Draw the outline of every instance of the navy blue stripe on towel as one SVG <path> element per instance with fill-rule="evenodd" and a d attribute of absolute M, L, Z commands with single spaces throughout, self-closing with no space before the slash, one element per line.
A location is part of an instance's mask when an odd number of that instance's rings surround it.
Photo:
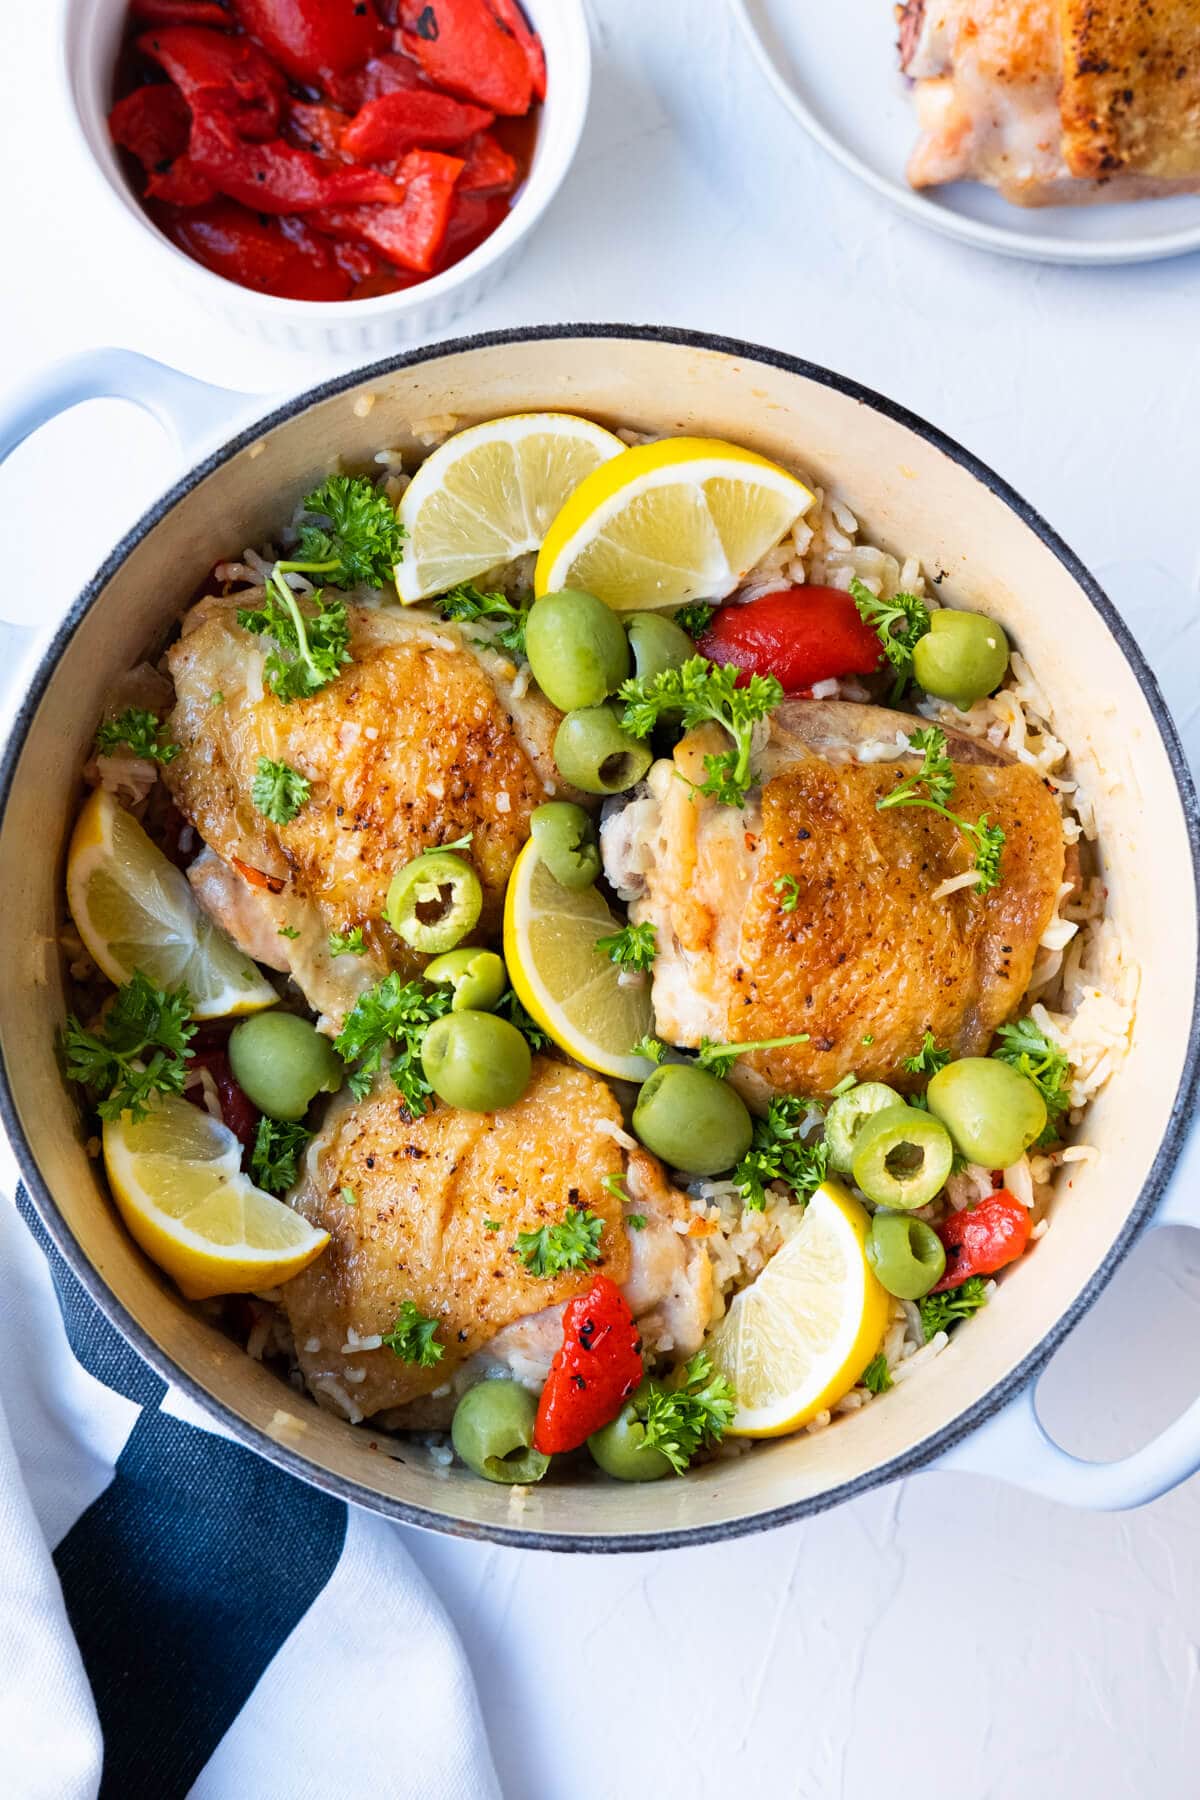
<path fill-rule="evenodd" d="M 75 1354 L 97 1377 L 143 1401 L 145 1408 L 126 1445 L 110 1486 L 72 1528 L 54 1553 L 66 1604 L 95 1698 L 105 1743 L 102 1800 L 183 1800 L 251 1693 L 266 1666 L 327 1583 L 341 1554 L 346 1530 L 346 1507 L 276 1469 L 240 1445 L 189 1426 L 157 1410 L 165 1388 L 103 1320 L 36 1224 L 34 1228 L 48 1253 Z"/>

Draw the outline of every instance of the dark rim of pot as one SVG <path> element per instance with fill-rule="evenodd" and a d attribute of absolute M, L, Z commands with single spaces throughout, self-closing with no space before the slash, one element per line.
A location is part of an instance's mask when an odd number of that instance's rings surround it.
<path fill-rule="evenodd" d="M 80 1250 L 43 1179 L 18 1117 L 6 1066 L 0 1057 L 0 1117 L 17 1156 L 27 1189 L 56 1246 L 99 1309 L 165 1380 L 182 1388 L 202 1408 L 215 1413 L 241 1442 L 315 1487 L 403 1523 L 512 1547 L 595 1553 L 655 1550 L 731 1539 L 811 1516 L 920 1469 L 954 1446 L 1006 1406 L 1040 1371 L 1102 1291 L 1159 1201 L 1179 1155 L 1200 1077 L 1200 970 L 1197 964 L 1188 1046 L 1168 1125 L 1142 1192 L 1098 1269 L 1039 1345 L 986 1394 L 940 1429 L 883 1465 L 824 1492 L 733 1520 L 630 1535 L 542 1532 L 505 1524 L 462 1521 L 378 1493 L 316 1466 L 248 1424 L 171 1361 L 109 1290 Z M 153 504 L 118 544 L 69 610 L 42 657 L 16 714 L 0 762 L 0 824 L 4 818 L 25 739 L 60 656 L 80 623 L 137 543 L 211 473 L 256 440 L 311 407 L 369 381 L 467 352 L 548 340 L 657 342 L 757 362 L 830 388 L 906 428 L 967 471 L 1024 523 L 1067 570 L 1119 646 L 1145 695 L 1175 777 L 1191 850 L 1197 914 L 1200 918 L 1200 806 L 1180 741 L 1156 678 L 1119 613 L 1089 571 L 1035 509 L 974 455 L 905 408 L 847 377 L 779 351 L 707 333 L 657 326 L 570 324 L 493 331 L 439 342 L 331 378 L 254 422 L 205 458 Z"/>

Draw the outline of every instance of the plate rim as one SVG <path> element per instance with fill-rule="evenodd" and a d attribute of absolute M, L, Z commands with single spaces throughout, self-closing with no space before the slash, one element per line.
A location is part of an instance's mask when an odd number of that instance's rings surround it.
<path fill-rule="evenodd" d="M 935 206 L 920 194 L 877 172 L 825 126 L 775 61 L 758 19 L 769 0 L 730 0 L 731 7 L 758 67 L 781 103 L 824 151 L 893 206 L 919 224 L 940 234 L 1011 258 L 1078 266 L 1122 266 L 1165 260 L 1200 250 L 1200 225 L 1138 241 L 1084 242 L 1062 237 L 1040 237 L 973 220 Z"/>

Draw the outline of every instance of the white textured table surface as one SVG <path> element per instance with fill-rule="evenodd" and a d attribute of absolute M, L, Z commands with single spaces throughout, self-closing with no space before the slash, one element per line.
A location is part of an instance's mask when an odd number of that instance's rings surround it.
<path fill-rule="evenodd" d="M 1096 1800 L 1184 1800 L 1197 1792 L 1200 1757 L 1200 1482 L 1126 1518 L 1080 1516 L 971 1477 L 923 1476 L 806 1524 L 718 1549 L 589 1560 L 479 1548 L 409 1533 L 410 1545 L 457 1619 L 475 1667 L 502 1777 L 513 1800 L 732 1792 L 871 1800 L 884 1791 L 931 1800 L 1086 1793 Z M 592 112 L 577 164 L 517 273 L 462 329 L 573 319 L 673 322 L 773 344 L 856 376 L 925 415 L 987 459 L 1052 520 L 1111 590 L 1156 666 L 1196 761 L 1200 761 L 1197 452 L 1199 259 L 1109 273 L 1033 267 L 974 254 L 909 226 L 807 144 L 764 87 L 720 0 L 590 0 L 597 70 Z M 73 348 L 129 344 L 226 385 L 278 391 L 306 386 L 326 370 L 264 354 L 193 313 L 112 235 L 110 216 L 81 185 L 73 141 L 28 94 L 53 92 L 52 22 L 10 2 L 28 42 L 5 63 L 0 138 L 6 182 L 5 277 L 0 295 L 0 385 Z M 0 616 L 52 616 L 175 467 L 155 427 L 123 404 L 93 403 L 42 433 L 0 476 L 6 566 Z M 1048 1420 L 1070 1448 L 1101 1455 L 1132 1447 L 1200 1387 L 1200 1246 L 1173 1232 L 1145 1244 L 1060 1357 L 1043 1388 Z M 891 30 L 885 0 L 842 0 L 862 6 L 865 30 Z"/>

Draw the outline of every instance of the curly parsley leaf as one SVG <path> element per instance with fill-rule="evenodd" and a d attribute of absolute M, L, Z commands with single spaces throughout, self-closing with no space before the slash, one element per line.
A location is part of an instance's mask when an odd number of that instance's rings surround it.
<path fill-rule="evenodd" d="M 260 754 L 251 786 L 251 798 L 258 811 L 271 822 L 282 825 L 292 821 L 308 801 L 311 789 L 310 781 L 283 761 L 272 760 Z"/>
<path fill-rule="evenodd" d="M 902 1068 L 909 1073 L 916 1075 L 934 1075 L 951 1061 L 951 1053 L 947 1050 L 938 1050 L 932 1031 L 926 1028 L 921 1046 L 915 1054 L 902 1060 Z"/>
<path fill-rule="evenodd" d="M 1047 1109 L 1047 1124 L 1038 1142 L 1042 1146 L 1057 1139 L 1062 1116 L 1070 1106 L 1070 1065 L 1066 1053 L 1048 1038 L 1032 1019 L 1027 1017 L 1015 1023 L 1000 1027 L 997 1033 L 1001 1045 L 991 1055 L 1009 1064 L 1032 1081 L 1041 1093 Z"/>
<path fill-rule="evenodd" d="M 342 667 L 352 661 L 349 650 L 350 625 L 344 601 L 326 598 L 323 589 L 304 597 L 307 606 L 317 606 L 316 612 L 303 611 L 298 598 L 280 576 L 278 564 L 259 608 L 237 608 L 237 622 L 244 630 L 273 641 L 274 647 L 264 659 L 264 679 L 271 692 L 284 704 L 316 693 L 337 677 Z"/>
<path fill-rule="evenodd" d="M 948 1330 L 951 1325 L 970 1316 L 987 1303 L 984 1278 L 974 1275 L 957 1287 L 942 1292 L 928 1294 L 918 1302 L 925 1343 L 929 1342 L 939 1331 Z"/>
<path fill-rule="evenodd" d="M 695 640 L 701 637 L 708 628 L 716 609 L 711 603 L 701 601 L 686 605 L 676 610 L 673 615 L 674 623 Z"/>
<path fill-rule="evenodd" d="M 136 970 L 130 982 L 118 989 L 96 1032 L 85 1030 L 74 1013 L 69 1016 L 60 1040 L 68 1078 L 95 1090 L 101 1096 L 97 1109 L 103 1119 L 116 1119 L 126 1111 L 135 1123 L 146 1117 L 156 1094 L 182 1094 L 191 1050 L 188 1046 L 197 1028 L 191 1021 L 191 998 L 184 986 L 164 991 L 156 989 L 145 974 Z"/>
<path fill-rule="evenodd" d="M 794 913 L 798 905 L 800 889 L 798 879 L 790 874 L 784 874 L 774 879 L 773 890 L 780 897 L 780 911 L 786 914 Z"/>
<path fill-rule="evenodd" d="M 867 1388 L 869 1392 L 876 1396 L 887 1391 L 894 1385 L 886 1360 L 881 1350 L 867 1365 L 859 1379 L 861 1384 Z"/>
<path fill-rule="evenodd" d="M 652 922 L 647 921 L 639 924 L 628 924 L 617 932 L 595 941 L 595 948 L 607 957 L 616 966 L 634 972 L 647 972 L 651 967 L 657 954 L 656 928 Z"/>
<path fill-rule="evenodd" d="M 788 1186 L 797 1200 L 805 1202 L 827 1177 L 828 1145 L 822 1140 L 806 1145 L 800 1137 L 810 1104 L 793 1096 L 778 1096 L 770 1102 L 766 1117 L 754 1119 L 751 1148 L 734 1170 L 733 1179 L 748 1210 L 762 1210 L 765 1205 L 767 1187 L 776 1180 Z"/>
<path fill-rule="evenodd" d="M 850 582 L 850 593 L 860 617 L 877 632 L 886 657 L 896 672 L 893 699 L 898 698 L 911 674 L 914 648 L 930 628 L 930 612 L 923 600 L 913 594 L 900 592 L 887 602 L 874 595 L 857 577 Z"/>
<path fill-rule="evenodd" d="M 427 989 L 415 979 L 404 983 L 396 970 L 359 996 L 334 1043 L 335 1050 L 352 1069 L 347 1085 L 358 1099 L 370 1091 L 375 1075 L 385 1066 L 413 1118 L 425 1114 L 431 1089 L 422 1069 L 420 1054 L 425 1032 L 432 1021 L 449 1010 L 453 996 L 448 988 Z"/>
<path fill-rule="evenodd" d="M 301 527 L 296 557 L 281 564 L 282 568 L 322 574 L 330 585 L 343 589 L 362 584 L 378 588 L 391 580 L 394 568 L 400 559 L 406 533 L 386 492 L 369 478 L 333 474 L 303 501 L 303 514 L 312 516 Z"/>
<path fill-rule="evenodd" d="M 697 790 L 726 805 L 743 806 L 753 780 L 750 764 L 754 724 L 767 717 L 784 697 L 781 685 L 775 677 L 753 674 L 745 686 L 737 686 L 740 671 L 731 665 L 718 666 L 697 655 L 680 667 L 625 681 L 617 692 L 624 703 L 623 728 L 637 738 L 647 738 L 665 714 L 680 714 L 685 731 L 711 721 L 719 723 L 735 741 L 732 751 L 705 757 L 706 779 Z"/>
<path fill-rule="evenodd" d="M 948 802 L 953 795 L 955 782 L 952 764 L 946 752 L 946 735 L 936 726 L 915 731 L 909 738 L 910 747 L 922 754 L 922 767 L 903 776 L 894 788 L 876 802 L 877 811 L 902 806 L 912 806 L 933 811 L 956 826 L 971 848 L 973 869 L 977 877 L 974 892 L 982 896 L 1000 885 L 1002 853 L 1006 835 L 1001 827 L 990 825 L 985 814 L 973 823 L 948 810 Z"/>
<path fill-rule="evenodd" d="M 121 744 L 126 746 L 137 756 L 166 766 L 180 753 L 181 746 L 165 737 L 166 727 L 154 712 L 129 706 L 117 716 L 102 723 L 96 733 L 95 748 L 98 755 L 111 755 Z"/>
<path fill-rule="evenodd" d="M 561 1222 L 529 1232 L 518 1233 L 515 1250 L 532 1274 L 541 1277 L 549 1277 L 565 1271 L 583 1269 L 602 1260 L 599 1246 L 603 1228 L 603 1220 L 586 1208 L 572 1208 Z"/>
<path fill-rule="evenodd" d="M 625 1216 L 624 1223 L 630 1229 L 638 1231 L 645 1230 L 647 1223 L 646 1215 L 631 1213 Z"/>
<path fill-rule="evenodd" d="M 643 1425 L 643 1444 L 657 1450 L 666 1457 L 677 1474 L 682 1475 L 699 1448 L 720 1442 L 736 1412 L 736 1399 L 728 1379 L 715 1373 L 710 1357 L 699 1351 L 685 1366 L 680 1384 L 671 1387 L 649 1382 L 634 1402 L 634 1413 Z"/>
<path fill-rule="evenodd" d="M 332 931 L 328 933 L 328 945 L 331 958 L 336 958 L 347 954 L 358 956 L 366 954 L 367 948 L 364 937 L 364 928 L 360 925 L 351 928 L 347 933 L 343 934 Z"/>
<path fill-rule="evenodd" d="M 699 1047 L 698 1064 L 720 1078 L 725 1078 L 738 1057 L 747 1053 L 778 1048 L 810 1041 L 810 1033 L 798 1033 L 767 1040 L 750 1041 L 738 1043 L 722 1043 L 703 1037 Z"/>
<path fill-rule="evenodd" d="M 548 1035 L 538 1027 L 521 1003 L 514 990 L 510 988 L 502 997 L 493 1010 L 514 1025 L 525 1037 L 532 1051 L 542 1051 L 550 1041 Z"/>
<path fill-rule="evenodd" d="M 496 632 L 490 642 L 502 646 L 514 655 L 524 658 L 526 654 L 525 633 L 532 599 L 515 601 L 500 592 L 483 592 L 472 582 L 461 584 L 433 601 L 446 619 L 461 622 L 474 622 L 480 620 L 503 621 L 503 628 Z"/>
<path fill-rule="evenodd" d="M 656 1064 L 660 1064 L 665 1058 L 667 1051 L 667 1046 L 659 1039 L 651 1034 L 645 1034 L 631 1049 L 630 1054 L 644 1058 Z"/>
<path fill-rule="evenodd" d="M 313 1134 L 301 1123 L 282 1121 L 264 1115 L 259 1121 L 250 1160 L 250 1174 L 255 1183 L 267 1192 L 276 1195 L 285 1194 L 297 1182 L 300 1161 Z"/>
<path fill-rule="evenodd" d="M 435 1318 L 424 1315 L 412 1300 L 405 1300 L 400 1307 L 396 1320 L 389 1331 L 382 1336 L 382 1344 L 405 1362 L 427 1368 L 435 1367 L 444 1355 L 444 1346 L 434 1340 L 440 1322 Z"/>

